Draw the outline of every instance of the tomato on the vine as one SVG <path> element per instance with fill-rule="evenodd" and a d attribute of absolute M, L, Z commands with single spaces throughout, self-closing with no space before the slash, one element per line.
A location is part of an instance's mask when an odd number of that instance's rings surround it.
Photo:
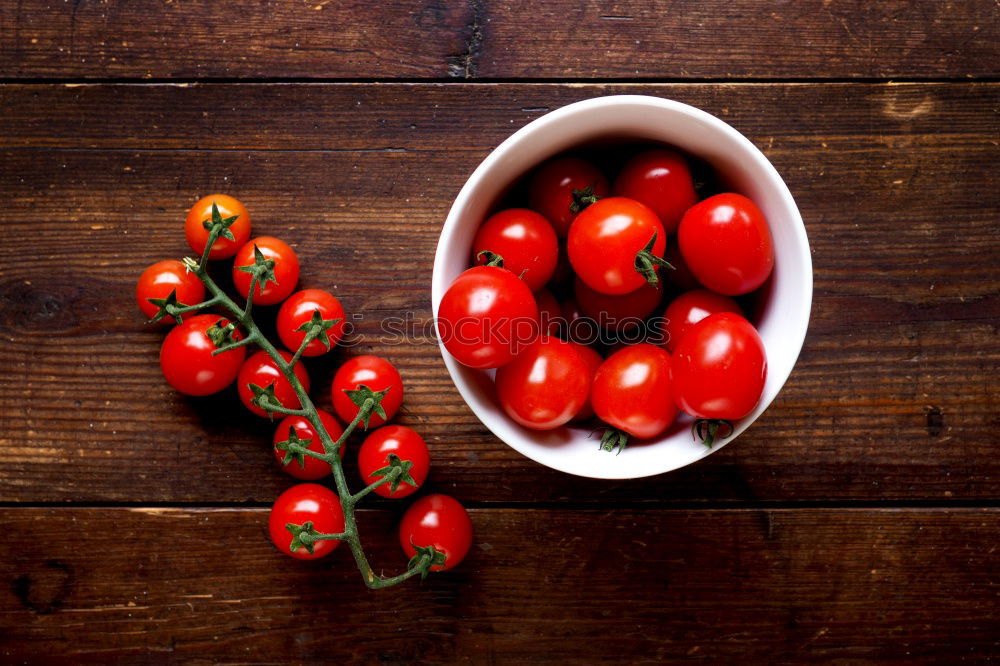
<path fill-rule="evenodd" d="M 224 220 L 236 216 L 235 220 L 226 228 L 233 237 L 232 241 L 221 234 L 214 244 L 209 255 L 209 259 L 220 259 L 232 257 L 249 239 L 251 231 L 251 217 L 243 204 L 233 197 L 223 194 L 215 194 L 204 197 L 194 204 L 187 214 L 185 225 L 185 233 L 188 244 L 199 257 L 203 254 L 209 237 L 209 228 L 205 226 L 206 222 L 211 225 L 213 217 L 212 213 L 213 203 L 217 206 L 220 215 Z"/>
<path fill-rule="evenodd" d="M 643 343 L 624 347 L 605 360 L 594 377 L 591 398 L 594 411 L 602 421 L 629 434 L 642 439 L 656 437 L 672 424 L 677 414 L 677 408 L 672 398 L 670 376 L 671 359 L 669 353 L 660 347 L 651 344 Z"/>
<path fill-rule="evenodd" d="M 551 278 L 556 268 L 558 256 L 558 243 L 555 232 L 547 220 L 537 212 L 522 208 L 514 208 L 498 212 L 488 218 L 478 230 L 473 243 L 473 263 L 484 264 L 489 263 L 489 254 L 480 254 L 486 252 L 502 257 L 502 266 L 523 280 L 532 291 L 542 288 Z"/>
<path fill-rule="evenodd" d="M 373 473 L 390 465 L 389 456 L 394 453 L 402 461 L 408 461 L 412 463 L 407 472 L 416 485 L 403 481 L 398 484 L 394 492 L 391 488 L 391 483 L 385 483 L 374 490 L 376 494 L 388 498 L 401 498 L 413 494 L 425 481 L 429 472 L 430 460 L 428 449 L 422 437 L 412 429 L 399 425 L 386 425 L 372 432 L 361 445 L 358 456 L 358 469 L 364 483 L 368 485 L 377 481 L 382 475 L 375 476 Z"/>
<path fill-rule="evenodd" d="M 742 311 L 737 303 L 730 297 L 721 295 L 706 289 L 696 289 L 682 294 L 672 301 L 665 310 L 664 317 L 666 321 L 665 330 L 667 337 L 664 345 L 670 352 L 674 352 L 679 342 L 686 333 L 697 323 L 708 316 L 720 312 L 729 312 L 742 315 Z"/>
<path fill-rule="evenodd" d="M 437 326 L 440 339 L 447 350 L 456 360 L 467 366 L 480 369 L 500 367 L 514 359 L 524 345 L 533 341 L 538 334 L 538 308 L 530 288 L 512 272 L 496 266 L 478 266 L 466 270 L 455 279 L 442 298 L 438 310 Z"/>
<path fill-rule="evenodd" d="M 748 293 L 760 287 L 770 275 L 774 264 L 774 255 L 770 230 L 762 212 L 750 199 L 736 193 L 723 193 L 711 197 L 697 204 L 685 213 L 678 230 L 678 240 L 681 252 L 688 267 L 700 283 L 715 292 L 731 296 Z"/>
<path fill-rule="evenodd" d="M 690 170 L 684 156 L 672 150 L 662 149 L 651 149 L 638 154 L 625 164 L 614 183 L 614 194 L 639 201 L 652 209 L 668 234 L 675 231 L 685 211 L 698 201 Z"/>
<path fill-rule="evenodd" d="M 248 297 L 252 280 L 252 274 L 241 269 L 255 265 L 255 247 L 267 259 L 275 261 L 273 269 L 274 280 L 266 280 L 266 285 L 257 284 L 254 293 L 254 303 L 260 305 L 274 305 L 281 302 L 293 292 L 298 281 L 300 269 L 297 254 L 289 245 L 277 238 L 269 236 L 260 236 L 242 246 L 236 255 L 232 272 L 232 277 L 235 288 L 244 298 Z"/>
<path fill-rule="evenodd" d="M 575 217 L 588 205 L 597 199 L 607 197 L 609 193 L 609 185 L 605 176 L 595 167 L 587 161 L 573 157 L 560 157 L 546 163 L 534 174 L 529 187 L 529 204 L 532 209 L 542 214 L 551 224 L 559 237 L 565 237 Z"/>
<path fill-rule="evenodd" d="M 666 234 L 662 225 L 653 211 L 642 203 L 623 197 L 611 197 L 596 202 L 579 214 L 570 229 L 567 245 L 570 262 L 580 278 L 594 290 L 607 294 L 625 294 L 639 289 L 643 284 L 656 281 L 666 242 Z M 652 242 L 649 252 L 645 249 Z"/>
<path fill-rule="evenodd" d="M 291 547 L 293 536 L 287 525 L 301 526 L 308 522 L 312 522 L 312 529 L 319 533 L 330 534 L 338 534 L 344 531 L 345 525 L 343 510 L 340 500 L 334 492 L 323 486 L 311 483 L 304 483 L 293 486 L 281 494 L 274 503 L 270 512 L 268 526 L 271 539 L 280 552 L 295 558 L 306 560 L 317 559 L 330 554 L 341 542 L 335 539 L 314 541 L 312 554 L 301 546 L 292 551 Z"/>
<path fill-rule="evenodd" d="M 353 402 L 345 391 L 354 391 L 363 385 L 376 392 L 388 389 L 380 403 L 386 415 L 384 419 L 377 413 L 371 413 L 368 428 L 375 428 L 392 419 L 399 409 L 403 400 L 403 386 L 401 377 L 398 371 L 389 361 L 375 355 L 362 355 L 348 360 L 337 370 L 332 382 L 332 402 L 337 415 L 348 424 L 359 414 L 360 407 Z"/>
<path fill-rule="evenodd" d="M 136 285 L 136 299 L 139 307 L 143 314 L 152 319 L 160 309 L 148 299 L 165 299 L 174 291 L 178 306 L 195 305 L 203 301 L 205 294 L 204 286 L 200 279 L 186 268 L 182 262 L 175 260 L 164 260 L 152 264 L 143 271 Z M 174 323 L 173 317 L 165 317 L 159 321 Z M 183 318 L 189 318 L 192 314 L 185 314 Z"/>
<path fill-rule="evenodd" d="M 236 378 L 245 357 L 245 347 L 239 347 L 216 355 L 212 355 L 219 347 L 209 336 L 209 332 L 213 327 L 221 333 L 223 328 L 229 326 L 229 321 L 216 315 L 205 314 L 192 316 L 169 332 L 162 343 L 160 355 L 161 370 L 168 383 L 179 392 L 193 396 L 203 396 L 213 394 L 227 387 Z M 233 330 L 232 341 L 239 341 L 242 337 L 238 330 Z"/>
<path fill-rule="evenodd" d="M 553 337 L 541 337 L 523 351 L 511 362 L 497 369 L 495 379 L 496 390 L 501 405 L 511 418 L 525 427 L 540 430 L 549 430 L 565 424 L 577 415 L 587 400 L 590 388 L 590 376 L 587 363 L 578 352 L 575 344 Z"/>
<path fill-rule="evenodd" d="M 589 346 L 575 342 L 570 342 L 587 366 L 587 375 L 590 379 L 592 383 L 597 371 L 603 363 L 604 359 L 596 350 Z M 572 420 L 575 421 L 580 421 L 588 419 L 595 415 L 591 403 L 590 392 L 589 390 L 587 396 L 583 404 Z"/>
<path fill-rule="evenodd" d="M 302 405 L 290 382 L 283 375 L 274 360 L 265 351 L 260 350 L 248 358 L 240 368 L 237 384 L 239 396 L 244 405 L 253 413 L 263 417 L 269 417 L 268 413 L 259 406 L 252 404 L 251 400 L 255 397 L 250 384 L 266 389 L 273 384 L 274 396 L 280 405 L 288 409 L 300 409 Z M 294 374 L 306 392 L 310 390 L 310 380 L 304 365 L 300 362 L 293 367 Z M 293 355 L 283 350 L 278 351 L 285 362 L 289 362 Z"/>
<path fill-rule="evenodd" d="M 597 321 L 599 325 L 613 331 L 623 331 L 636 328 L 655 310 L 660 303 L 663 293 L 659 285 L 652 285 L 645 283 L 635 291 L 619 295 L 604 294 L 591 288 L 578 277 L 574 284 L 576 301 L 584 314 Z"/>
<path fill-rule="evenodd" d="M 710 315 L 695 324 L 678 342 L 671 367 L 672 390 L 677 406 L 695 417 L 707 419 L 738 420 L 749 414 L 758 403 L 763 391 L 767 369 L 766 354 L 762 340 L 754 327 L 740 315 L 726 312 Z"/>
<path fill-rule="evenodd" d="M 321 339 L 317 338 L 310 341 L 301 355 L 308 357 L 318 356 L 326 353 L 335 347 L 343 337 L 345 322 L 345 312 L 339 300 L 328 292 L 317 289 L 306 289 L 295 293 L 282 303 L 277 316 L 276 325 L 278 334 L 283 344 L 293 352 L 297 351 L 306 335 L 306 330 L 299 330 L 310 323 L 317 311 L 322 320 L 340 320 L 325 331 L 329 345 L 324 345 Z"/>
<path fill-rule="evenodd" d="M 290 475 L 301 480 L 317 480 L 323 478 L 332 472 L 329 464 L 307 454 L 303 454 L 301 463 L 292 458 L 286 465 L 284 461 L 289 454 L 287 450 L 278 449 L 277 445 L 289 439 L 292 431 L 301 440 L 309 440 L 308 449 L 320 454 L 324 453 L 323 443 L 309 420 L 302 416 L 290 415 L 282 419 L 275 431 L 273 438 L 274 452 L 278 464 Z M 332 415 L 318 408 L 317 413 L 324 427 L 334 442 L 344 433 L 342 427 Z M 341 445 L 339 452 L 341 459 L 345 456 L 346 445 Z"/>
<path fill-rule="evenodd" d="M 407 509 L 400 523 L 399 532 L 400 543 L 405 554 L 411 558 L 417 555 L 416 547 L 426 548 L 431 547 L 445 556 L 445 564 L 432 566 L 430 571 L 439 571 L 453 568 L 463 560 L 471 547 L 473 527 L 470 517 L 464 507 L 452 497 L 441 494 L 431 494 L 418 499 Z"/>

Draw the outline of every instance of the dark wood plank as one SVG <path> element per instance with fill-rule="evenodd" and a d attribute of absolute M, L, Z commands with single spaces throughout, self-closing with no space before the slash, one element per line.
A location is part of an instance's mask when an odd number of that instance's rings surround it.
<path fill-rule="evenodd" d="M 816 661 L 923 663 L 983 662 L 999 656 L 996 578 L 999 562 L 989 545 L 1000 539 L 998 510 L 941 510 L 614 511 L 473 510 L 477 537 L 469 558 L 456 570 L 376 594 L 364 588 L 346 550 L 340 549 L 326 561 L 306 564 L 285 559 L 266 541 L 264 510 L 64 509 L 2 509 L 0 523 L 6 537 L 0 549 L 0 655 L 9 662 L 67 659 L 94 663 L 197 660 L 281 663 L 293 661 L 521 663 L 525 660 L 570 663 L 616 662 L 624 654 L 649 662 L 688 657 L 710 662 L 797 663 Z M 392 513 L 368 511 L 360 516 L 371 540 L 371 557 L 392 572 L 404 565 L 392 532 Z"/>
<path fill-rule="evenodd" d="M 546 3 L 416 0 L 383 4 L 359 1 L 298 0 L 221 3 L 203 0 L 135 5 L 126 1 L 54 3 L 44 0 L 25 0 L 0 6 L 0 76 L 8 78 L 262 78 L 652 78 L 841 78 L 874 77 L 959 78 L 997 75 L 998 9 L 993 0 L 969 0 L 957 3 L 899 0 L 878 3 L 820 0 L 765 4 L 755 0 L 626 0 L 610 3 L 560 1 Z"/>
<path fill-rule="evenodd" d="M 316 394 L 325 403 L 332 367 L 347 354 L 374 351 L 397 361 L 408 389 L 402 421 L 427 436 L 435 462 L 430 484 L 471 501 L 652 501 L 996 500 L 1000 495 L 997 443 L 1000 288 L 1000 192 L 984 185 L 997 161 L 995 112 L 998 84 L 561 86 L 348 85 L 240 87 L 253 103 L 231 110 L 218 102 L 233 86 L 0 87 L 0 188 L 7 196 L 0 218 L 6 237 L 0 248 L 0 462 L 0 501 L 270 502 L 286 483 L 265 446 L 271 426 L 246 415 L 231 394 L 208 400 L 186 400 L 164 386 L 156 361 L 161 333 L 144 329 L 131 298 L 135 276 L 154 259 L 185 254 L 179 221 L 193 198 L 218 189 L 235 193 L 251 206 L 257 230 L 283 236 L 297 246 L 304 264 L 303 285 L 333 288 L 352 312 L 362 313 L 360 345 L 312 367 Z M 520 457 L 488 434 L 463 404 L 430 340 L 379 341 L 379 322 L 386 317 L 429 318 L 429 273 L 440 224 L 465 177 L 498 141 L 546 107 L 612 92 L 645 92 L 690 101 L 731 121 L 762 147 L 784 176 L 801 206 L 814 252 L 816 291 L 810 334 L 796 370 L 775 405 L 736 444 L 684 471 L 639 482 L 597 483 L 554 473 Z"/>

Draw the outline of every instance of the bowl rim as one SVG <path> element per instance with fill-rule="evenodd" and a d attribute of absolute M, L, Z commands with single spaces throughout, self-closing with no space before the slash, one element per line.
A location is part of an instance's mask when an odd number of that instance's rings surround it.
<path fill-rule="evenodd" d="M 788 221 L 795 238 L 803 268 L 799 302 L 791 306 L 802 315 L 794 319 L 795 329 L 789 332 L 790 343 L 783 346 L 793 352 L 791 362 L 770 396 L 766 392 L 754 410 L 737 424 L 731 436 L 710 448 L 702 446 L 683 463 L 634 473 L 622 474 L 610 465 L 586 472 L 582 472 L 552 464 L 553 459 L 511 442 L 493 424 L 493 417 L 465 379 L 458 376 L 465 372 L 480 372 L 461 365 L 449 354 L 439 339 L 438 347 L 453 383 L 466 403 L 482 424 L 506 445 L 539 464 L 565 473 L 588 478 L 619 480 L 658 475 L 689 465 L 721 449 L 736 439 L 768 408 L 785 384 L 798 360 L 810 322 L 813 290 L 813 272 L 810 247 L 804 223 L 794 197 L 776 169 L 756 145 L 725 121 L 696 107 L 671 99 L 645 95 L 608 95 L 574 102 L 548 112 L 519 128 L 491 151 L 475 168 L 452 203 L 438 238 L 432 272 L 432 315 L 436 322 L 441 298 L 455 276 L 446 277 L 442 268 L 451 249 L 447 241 L 453 236 L 460 222 L 460 215 L 467 201 L 511 148 L 530 136 L 543 131 L 571 115 L 622 105 L 643 106 L 682 114 L 726 136 L 740 145 L 744 152 L 767 178 L 787 205 L 791 217 Z M 680 423 L 692 421 L 681 417 Z"/>

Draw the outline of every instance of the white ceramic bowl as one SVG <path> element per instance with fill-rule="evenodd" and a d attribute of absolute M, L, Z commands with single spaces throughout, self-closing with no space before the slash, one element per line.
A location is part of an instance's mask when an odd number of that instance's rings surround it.
<path fill-rule="evenodd" d="M 802 346 L 810 314 L 812 294 L 812 265 L 806 232 L 794 199 L 774 167 L 748 139 L 720 119 L 686 104 L 656 97 L 627 95 L 596 98 L 571 104 L 538 118 L 511 135 L 478 166 L 455 199 L 441 233 L 434 262 L 432 282 L 433 313 L 436 318 L 440 300 L 453 279 L 470 266 L 471 245 L 477 228 L 506 191 L 529 171 L 552 156 L 584 144 L 603 143 L 609 140 L 667 143 L 708 162 L 728 188 L 750 197 L 765 213 L 772 235 L 776 259 L 772 279 L 766 284 L 755 318 L 768 355 L 768 376 L 758 408 L 737 424 L 733 435 L 709 449 L 692 438 L 689 418 L 682 419 L 657 440 L 634 441 L 619 455 L 599 450 L 598 441 L 587 429 L 568 427 L 542 432 L 524 428 L 508 417 L 496 400 L 491 372 L 473 370 L 458 363 L 442 346 L 441 351 L 455 385 L 478 418 L 501 440 L 522 454 L 546 466 L 572 474 L 596 478 L 621 479 L 655 475 L 690 464 L 731 442 L 767 408 L 788 378 Z"/>

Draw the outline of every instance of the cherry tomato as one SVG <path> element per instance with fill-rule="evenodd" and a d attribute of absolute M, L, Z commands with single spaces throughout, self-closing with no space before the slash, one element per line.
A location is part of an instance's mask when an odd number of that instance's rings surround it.
<path fill-rule="evenodd" d="M 657 346 L 643 343 L 627 346 L 610 356 L 601 366 L 594 377 L 591 398 L 594 410 L 599 418 L 606 423 L 639 438 L 646 439 L 658 436 L 672 424 L 677 414 L 677 408 L 672 398 L 670 376 L 671 359 L 669 353 Z"/>
<path fill-rule="evenodd" d="M 614 194 L 639 201 L 652 209 L 669 235 L 675 231 L 684 213 L 698 201 L 689 167 L 684 157 L 675 151 L 664 149 L 653 149 L 638 154 L 626 163 L 614 183 Z"/>
<path fill-rule="evenodd" d="M 425 547 L 433 546 L 435 550 L 445 555 L 445 564 L 431 567 L 432 572 L 456 567 L 465 557 L 471 547 L 473 527 L 467 511 L 458 501 L 449 496 L 441 494 L 431 494 L 418 499 L 407 509 L 400 523 L 399 532 L 400 543 L 405 554 L 411 558 L 417 554 L 414 546 Z"/>
<path fill-rule="evenodd" d="M 578 158 L 570 157 L 560 157 L 546 163 L 533 175 L 529 188 L 529 204 L 532 209 L 542 214 L 551 224 L 560 237 L 565 237 L 575 217 L 591 202 L 590 198 L 606 198 L 609 193 L 608 181 L 602 173 L 590 163 Z"/>
<path fill-rule="evenodd" d="M 395 491 L 391 491 L 391 483 L 386 483 L 373 490 L 376 494 L 388 498 L 401 498 L 413 494 L 425 481 L 429 472 L 430 458 L 426 444 L 419 434 L 407 427 L 398 425 L 387 425 L 376 430 L 367 436 L 360 449 L 358 457 L 358 469 L 364 483 L 368 485 L 378 480 L 381 476 L 374 476 L 374 472 L 389 465 L 389 455 L 394 454 L 404 461 L 409 461 L 413 463 L 408 472 L 417 485 L 406 482 L 399 483 Z"/>
<path fill-rule="evenodd" d="M 303 453 L 303 464 L 293 459 L 286 465 L 283 461 L 289 452 L 277 448 L 278 443 L 288 440 L 292 430 L 300 440 L 310 439 L 308 449 L 317 453 L 325 453 L 322 441 L 310 422 L 305 417 L 288 415 L 280 422 L 273 436 L 274 452 L 278 464 L 290 475 L 301 480 L 317 480 L 323 478 L 332 472 L 329 464 Z M 330 437 L 335 441 L 343 434 L 343 429 L 334 417 L 326 411 L 317 409 L 319 417 Z M 339 456 L 343 459 L 346 447 L 342 445 L 339 450 Z"/>
<path fill-rule="evenodd" d="M 693 274 L 702 285 L 718 293 L 733 296 L 747 293 L 761 286 L 771 273 L 774 262 L 771 234 L 763 214 L 751 200 L 736 193 L 722 193 L 709 198 L 692 207 L 683 217 L 678 232 L 679 246 L 685 261 Z"/>
<path fill-rule="evenodd" d="M 614 331 L 622 331 L 637 328 L 658 306 L 662 298 L 662 291 L 659 287 L 646 283 L 634 292 L 620 295 L 610 295 L 593 290 L 578 277 L 575 283 L 575 296 L 580 308 L 585 315 L 597 321 L 599 325 Z"/>
<path fill-rule="evenodd" d="M 291 487 L 279 496 L 272 507 L 268 524 L 271 540 L 282 553 L 298 559 L 308 560 L 321 558 L 331 553 L 339 544 L 340 540 L 321 540 L 313 543 L 313 552 L 309 553 L 305 547 L 299 547 L 293 552 L 290 548 L 293 536 L 285 525 L 291 524 L 300 526 L 309 521 L 317 533 L 334 534 L 343 532 L 345 528 L 344 516 L 340 500 L 334 492 L 323 486 L 311 483 L 303 483 Z"/>
<path fill-rule="evenodd" d="M 656 235 L 650 255 L 662 258 L 666 242 L 666 235 L 663 227 L 651 209 L 636 201 L 622 197 L 610 197 L 591 205 L 579 214 L 570 229 L 568 240 L 568 253 L 571 264 L 580 278 L 594 290 L 608 294 L 625 294 L 636 290 L 649 280 L 636 266 L 637 256 Z M 659 266 L 650 268 L 654 277 Z"/>
<path fill-rule="evenodd" d="M 264 350 L 255 353 L 245 361 L 239 371 L 237 386 L 239 395 L 244 405 L 253 413 L 263 417 L 271 416 L 261 408 L 251 403 L 255 395 L 248 385 L 253 384 L 265 389 L 273 384 L 275 397 L 282 406 L 289 409 L 300 409 L 302 406 L 297 395 L 288 380 L 284 377 L 274 361 Z M 310 391 L 310 380 L 304 365 L 300 362 L 294 366 L 294 374 L 306 392 Z M 292 354 L 280 349 L 279 353 L 286 362 L 292 360 Z"/>
<path fill-rule="evenodd" d="M 182 262 L 175 260 L 164 260 L 155 263 L 145 269 L 139 278 L 136 288 L 136 297 L 139 308 L 146 317 L 151 318 L 157 314 L 159 307 L 148 300 L 152 298 L 158 299 L 167 298 L 172 291 L 176 291 L 177 305 L 194 305 L 204 301 L 205 290 L 202 282 L 195 274 L 188 271 Z M 164 317 L 159 321 L 167 323 L 175 323 L 173 317 Z M 186 319 L 193 315 L 190 313 L 182 316 Z"/>
<path fill-rule="evenodd" d="M 203 223 L 212 221 L 212 208 L 215 203 L 222 218 L 238 217 L 227 229 L 234 236 L 233 240 L 220 236 L 214 244 L 209 255 L 209 259 L 220 259 L 232 257 L 249 239 L 251 231 L 251 217 L 243 204 L 233 197 L 222 194 L 215 194 L 204 197 L 194 204 L 188 213 L 185 224 L 185 233 L 188 244 L 199 257 L 203 254 L 210 233 Z"/>
<path fill-rule="evenodd" d="M 556 267 L 558 256 L 558 244 L 555 232 L 543 216 L 531 210 L 519 208 L 500 211 L 489 217 L 476 234 L 473 244 L 473 263 L 484 264 L 488 262 L 487 256 L 479 256 L 480 252 L 488 251 L 502 257 L 504 267 L 523 280 L 533 292 L 541 288 L 551 279 Z"/>
<path fill-rule="evenodd" d="M 575 345 L 554 337 L 542 337 L 522 352 L 511 362 L 497 369 L 495 380 L 496 389 L 501 405 L 510 417 L 526 427 L 538 430 L 549 430 L 565 424 L 579 413 L 588 397 L 591 378 L 587 363 L 577 351 Z"/>
<path fill-rule="evenodd" d="M 535 298 L 539 312 L 540 331 L 544 334 L 558 335 L 564 318 L 558 302 L 548 289 L 540 289 L 534 293 Z"/>
<path fill-rule="evenodd" d="M 751 412 L 757 404 L 763 391 L 767 370 L 766 355 L 763 343 L 755 328 L 742 316 L 728 312 L 709 315 L 694 325 L 678 342 L 671 367 L 673 393 L 677 406 L 697 418 L 733 420 L 743 418 Z"/>
<path fill-rule="evenodd" d="M 666 277 L 670 283 L 679 289 L 685 291 L 702 288 L 702 286 L 693 275 L 684 260 L 675 236 L 668 242 L 665 254 L 665 258 L 675 269 L 668 271 Z"/>
<path fill-rule="evenodd" d="M 590 346 L 581 344 L 575 342 L 571 342 L 575 349 L 587 366 L 587 376 L 593 381 L 597 371 L 604 361 L 601 355 Z M 572 420 L 575 421 L 580 421 L 588 419 L 595 415 L 592 407 L 589 390 L 583 405 Z"/>
<path fill-rule="evenodd" d="M 354 391 L 363 384 L 373 391 L 389 390 L 382 399 L 381 405 L 386 414 L 384 420 L 378 413 L 372 413 L 369 422 L 369 428 L 377 427 L 392 419 L 399 409 L 403 400 L 403 385 L 399 372 L 390 362 L 380 357 L 371 355 L 364 355 L 349 359 L 337 371 L 332 382 L 332 402 L 337 415 L 347 423 L 352 422 L 359 412 L 359 406 L 354 403 L 344 391 Z"/>
<path fill-rule="evenodd" d="M 259 283 L 254 290 L 254 305 L 274 305 L 286 299 L 294 290 L 299 278 L 300 267 L 296 252 L 282 240 L 270 236 L 259 236 L 241 247 L 236 255 L 232 271 L 233 282 L 236 289 L 245 299 L 248 295 L 253 276 L 241 268 L 254 265 L 255 261 L 254 249 L 257 248 L 266 259 L 274 260 L 274 280 L 268 280 L 263 289 Z"/>
<path fill-rule="evenodd" d="M 535 299 L 528 286 L 514 274 L 506 269 L 493 266 L 478 266 L 465 271 L 455 279 L 442 298 L 438 311 L 438 332 L 443 345 L 454 358 L 466 366 L 482 369 L 499 367 L 511 361 L 525 344 L 532 342 L 538 335 L 538 311 Z"/>
<path fill-rule="evenodd" d="M 729 312 L 742 315 L 742 311 L 737 303 L 729 297 L 721 295 L 705 289 L 696 289 L 682 294 L 669 304 L 664 314 L 666 321 L 666 330 L 667 337 L 664 345 L 670 352 L 674 352 L 677 345 L 684 335 L 688 331 L 698 322 L 710 315 L 720 312 Z"/>
<path fill-rule="evenodd" d="M 284 302 L 279 310 L 276 323 L 278 334 L 283 344 L 291 351 L 297 351 L 307 333 L 299 328 L 310 322 L 317 310 L 323 320 L 341 320 L 325 331 L 330 345 L 326 347 L 320 339 L 313 339 L 305 348 L 302 355 L 308 357 L 318 356 L 326 353 L 335 347 L 343 337 L 345 320 L 344 310 L 338 299 L 328 292 L 317 289 L 306 289 L 293 294 Z"/>
<path fill-rule="evenodd" d="M 170 385 L 179 392 L 193 396 L 203 396 L 215 393 L 225 388 L 235 380 L 245 357 L 245 347 L 239 347 L 214 356 L 211 354 L 218 348 L 205 333 L 217 323 L 222 327 L 227 326 L 229 321 L 216 315 L 204 314 L 193 316 L 171 330 L 164 339 L 160 354 L 160 363 L 163 374 Z M 233 331 L 233 341 L 242 339 L 239 331 Z"/>

